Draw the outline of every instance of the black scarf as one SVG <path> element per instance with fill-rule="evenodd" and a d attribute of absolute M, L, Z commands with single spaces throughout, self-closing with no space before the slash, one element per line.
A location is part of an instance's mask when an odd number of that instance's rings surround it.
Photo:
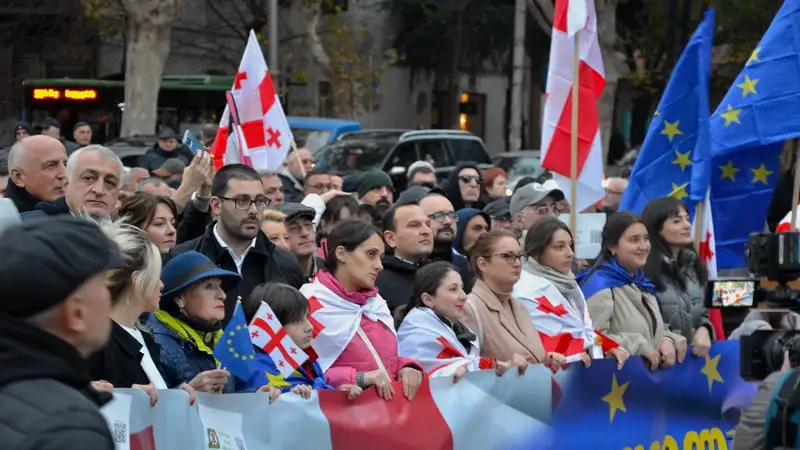
<path fill-rule="evenodd" d="M 459 321 L 455 322 L 452 322 L 445 317 L 437 313 L 435 313 L 439 319 L 453 330 L 459 343 L 468 351 L 477 337 L 469 328 Z"/>
<path fill-rule="evenodd" d="M 23 213 L 35 210 L 36 208 L 36 204 L 41 201 L 31 194 L 26 190 L 14 184 L 10 178 L 9 179 L 5 196 L 13 201 L 19 212 L 19 213 Z"/>

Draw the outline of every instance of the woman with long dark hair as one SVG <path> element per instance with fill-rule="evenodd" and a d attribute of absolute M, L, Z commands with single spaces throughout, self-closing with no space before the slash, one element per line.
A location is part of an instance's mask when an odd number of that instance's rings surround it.
<path fill-rule="evenodd" d="M 478 338 L 467 326 L 462 323 L 467 296 L 463 288 L 463 283 L 457 268 L 448 262 L 435 262 L 420 268 L 416 273 L 412 287 L 412 296 L 407 304 L 398 308 L 396 318 L 399 324 L 398 333 L 400 355 L 409 356 L 420 362 L 427 373 L 433 376 L 454 376 L 454 382 L 458 381 L 469 371 L 494 369 L 499 376 L 513 365 L 518 366 L 521 374 L 527 367 L 528 363 L 521 355 L 515 354 L 512 362 L 499 362 L 492 358 L 481 358 Z"/>
<path fill-rule="evenodd" d="M 714 337 L 714 329 L 709 319 L 708 309 L 704 305 L 705 285 L 707 281 L 706 270 L 693 245 L 691 223 L 688 210 L 681 201 L 670 197 L 651 200 L 642 211 L 642 220 L 646 227 L 651 238 L 651 251 L 644 269 L 647 276 L 655 287 L 655 292 L 665 324 L 673 331 L 682 335 L 694 345 L 693 353 L 698 356 L 707 355 Z"/>
<path fill-rule="evenodd" d="M 526 234 L 524 249 L 525 256 L 519 281 L 515 284 L 512 295 L 524 305 L 540 333 L 545 349 L 553 349 L 559 347 L 568 359 L 574 361 L 580 359 L 587 365 L 590 358 L 615 357 L 621 366 L 628 357 L 628 353 L 600 335 L 595 330 L 582 292 L 571 269 L 575 258 L 573 237 L 569 227 L 557 218 L 548 217 L 537 221 Z"/>
<path fill-rule="evenodd" d="M 377 275 L 383 268 L 381 261 L 384 253 L 385 244 L 379 232 L 371 225 L 359 220 L 346 220 L 336 225 L 329 236 L 326 270 L 319 271 L 312 282 L 303 286 L 300 292 L 309 299 L 312 321 L 315 325 L 314 348 L 318 355 L 318 360 L 329 384 L 336 388 L 342 385 L 356 385 L 364 389 L 375 386 L 380 397 L 389 401 L 395 393 L 391 382 L 402 381 L 404 396 L 410 400 L 414 398 L 422 380 L 422 368 L 415 360 L 399 356 L 395 327 L 388 307 L 375 286 Z"/>
<path fill-rule="evenodd" d="M 581 287 L 595 328 L 634 355 L 643 356 L 651 369 L 682 363 L 686 352 L 686 339 L 679 334 L 670 332 L 665 325 L 655 295 L 655 288 L 645 274 L 644 269 L 651 247 L 647 229 L 638 217 L 629 212 L 619 212 L 610 216 L 603 229 L 600 255 L 594 266 L 579 275 L 577 280 Z"/>

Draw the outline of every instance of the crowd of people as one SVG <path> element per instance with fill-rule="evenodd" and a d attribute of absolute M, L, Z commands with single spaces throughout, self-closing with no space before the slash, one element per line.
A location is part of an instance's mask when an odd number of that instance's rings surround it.
<path fill-rule="evenodd" d="M 556 371 L 569 362 L 613 357 L 621 367 L 630 356 L 642 356 L 652 371 L 684 362 L 690 343 L 696 356 L 705 356 L 717 335 L 702 301 L 707 276 L 693 244 L 688 210 L 678 199 L 666 198 L 651 201 L 640 216 L 615 211 L 627 182 L 623 179 L 607 180 L 607 198 L 586 212 L 607 212 L 600 254 L 592 260 L 576 259 L 573 231 L 557 217 L 571 208 L 556 182 L 543 178 L 518 181 L 511 195 L 506 195 L 507 174 L 498 168 L 481 171 L 476 164 L 463 163 L 440 185 L 432 165 L 421 160 L 407 170 L 407 188 L 397 193 L 390 175 L 376 169 L 345 177 L 315 169 L 312 155 L 302 148 L 288 155 L 280 171 L 263 172 L 235 163 L 216 170 L 208 152 L 188 154 L 168 130 L 137 167 L 125 167 L 112 150 L 95 144 L 69 150 L 61 140 L 47 135 L 21 136 L 7 155 L 8 180 L 0 215 L 0 364 L 7 368 L 0 377 L 0 402 L 16 406 L 0 411 L 0 436 L 6 443 L 36 438 L 46 448 L 114 448 L 98 408 L 115 388 L 141 388 L 157 403 L 159 389 L 183 389 L 195 400 L 195 393 L 262 392 L 272 400 L 282 394 L 308 397 L 312 390 L 338 389 L 353 397 L 373 387 L 384 400 L 400 394 L 412 402 L 425 376 L 447 376 L 457 381 L 471 370 L 525 371 L 529 364 L 544 364 Z M 239 303 L 249 323 L 262 303 L 267 303 L 296 345 L 310 356 L 291 376 L 283 376 L 266 354 L 256 347 L 256 370 L 251 377 L 232 376 L 212 355 Z M 579 338 L 567 347 L 553 345 L 553 328 L 566 329 Z"/>

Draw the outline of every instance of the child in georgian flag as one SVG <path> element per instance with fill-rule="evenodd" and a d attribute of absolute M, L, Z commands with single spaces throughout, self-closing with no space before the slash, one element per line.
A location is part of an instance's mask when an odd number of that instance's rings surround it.
<path fill-rule="evenodd" d="M 262 302 L 268 304 L 288 335 L 296 345 L 308 355 L 309 359 L 288 377 L 284 377 L 278 369 L 271 357 L 260 348 L 255 345 L 257 376 L 251 378 L 246 390 L 254 390 L 267 386 L 278 388 L 283 392 L 292 392 L 309 399 L 312 390 L 329 390 L 334 388 L 325 383 L 324 375 L 311 344 L 313 328 L 309 320 L 309 302 L 296 288 L 280 283 L 265 283 L 256 287 L 247 300 L 241 304 L 248 323 L 252 322 Z M 350 400 L 357 397 L 362 389 L 354 385 L 341 385 L 339 390 L 348 392 Z"/>
<path fill-rule="evenodd" d="M 569 362 L 581 361 L 588 366 L 592 358 L 614 357 L 620 367 L 630 355 L 612 340 L 603 336 L 594 329 L 583 294 L 572 271 L 574 256 L 574 244 L 572 234 L 567 225 L 553 216 L 537 221 L 526 234 L 522 272 L 512 292 L 513 296 L 523 304 L 534 322 L 546 351 L 564 354 Z"/>
<path fill-rule="evenodd" d="M 481 358 L 478 339 L 470 329 L 462 323 L 467 296 L 463 289 L 463 282 L 456 267 L 446 262 L 437 262 L 426 265 L 417 271 L 412 287 L 413 296 L 405 306 L 397 309 L 399 355 L 413 358 L 422 365 L 426 373 L 432 376 L 454 376 L 454 382 L 459 381 L 467 372 L 494 368 L 499 376 L 512 366 L 517 366 L 522 374 L 529 364 L 522 355 L 515 354 L 512 362 L 498 362 L 493 359 Z"/>

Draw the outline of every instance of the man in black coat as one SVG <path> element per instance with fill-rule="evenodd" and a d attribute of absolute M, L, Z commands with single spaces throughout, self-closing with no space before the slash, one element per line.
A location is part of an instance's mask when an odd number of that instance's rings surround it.
<path fill-rule="evenodd" d="M 164 264 L 177 255 L 193 249 L 205 255 L 219 267 L 242 275 L 242 281 L 226 295 L 226 317 L 230 318 L 233 314 L 237 298 L 246 299 L 257 285 L 267 282 L 281 282 L 299 288 L 306 283 L 296 257 L 291 253 L 274 245 L 261 230 L 264 210 L 268 202 L 264 194 L 260 176 L 253 168 L 240 164 L 231 164 L 223 167 L 216 173 L 212 185 L 210 205 L 211 212 L 218 220 L 207 227 L 203 235 L 173 248 L 164 258 Z"/>
<path fill-rule="evenodd" d="M 157 143 L 139 158 L 139 166 L 148 170 L 151 174 L 162 166 L 167 159 L 178 158 L 183 162 L 184 166 L 188 166 L 191 162 L 194 156 L 193 152 L 190 149 L 179 142 L 174 130 L 168 127 L 163 127 L 159 133 Z"/>
<path fill-rule="evenodd" d="M 6 230 L 0 240 L 0 299 L 0 378 L 0 440 L 3 448 L 14 449 L 67 450 L 89 449 L 114 450 L 114 442 L 99 408 L 112 399 L 111 395 L 94 389 L 85 361 L 86 357 L 104 346 L 109 337 L 111 300 L 104 273 L 119 262 L 119 250 L 96 225 L 83 219 L 69 216 L 32 220 Z"/>
<path fill-rule="evenodd" d="M 383 217 L 384 238 L 388 246 L 394 250 L 394 254 L 385 256 L 382 260 L 384 268 L 378 275 L 376 282 L 379 292 L 393 312 L 398 307 L 407 303 L 412 294 L 411 288 L 417 269 L 427 262 L 427 256 L 433 251 L 433 238 L 430 226 L 430 220 L 417 203 L 406 203 L 396 205 L 388 210 Z"/>

